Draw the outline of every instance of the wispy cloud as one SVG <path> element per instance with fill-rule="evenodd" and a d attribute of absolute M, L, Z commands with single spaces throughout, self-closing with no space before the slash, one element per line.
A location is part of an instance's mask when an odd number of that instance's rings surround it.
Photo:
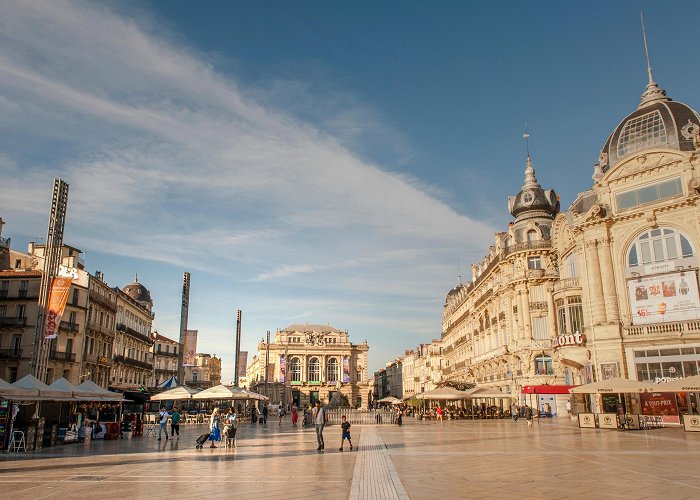
<path fill-rule="evenodd" d="M 137 22 L 93 3 L 49 0 L 0 3 L 0 145 L 5 152 L 0 161 L 0 212 L 20 233 L 30 235 L 45 227 L 50 179 L 61 175 L 71 184 L 68 229 L 72 243 L 87 249 L 199 269 L 244 283 L 276 282 L 306 290 L 371 290 L 372 294 L 429 299 L 444 289 L 445 262 L 454 262 L 453 256 L 484 248 L 493 233 L 488 226 L 453 210 L 445 201 L 455 194 L 373 163 L 362 151 L 369 135 L 411 155 L 400 133 L 384 126 L 374 113 L 349 97 L 328 95 L 316 103 L 300 82 L 272 81 L 268 92 L 246 88 L 229 75 L 221 75 L 206 57 L 154 29 L 155 23 Z M 293 99 L 302 94 L 314 113 L 309 118 Z M 300 312 L 289 309 L 280 313 L 289 318 Z"/>

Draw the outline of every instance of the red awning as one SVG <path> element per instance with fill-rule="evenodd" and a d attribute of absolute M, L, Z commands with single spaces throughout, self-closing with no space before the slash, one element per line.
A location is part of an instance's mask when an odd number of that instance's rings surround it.
<path fill-rule="evenodd" d="M 572 385 L 527 385 L 522 387 L 522 394 L 569 394 L 569 390 L 578 386 Z"/>

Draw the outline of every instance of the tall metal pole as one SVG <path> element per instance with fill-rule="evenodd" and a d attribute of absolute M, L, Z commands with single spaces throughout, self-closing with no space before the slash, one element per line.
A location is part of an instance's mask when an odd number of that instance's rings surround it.
<path fill-rule="evenodd" d="M 45 327 L 44 322 L 49 299 L 51 285 L 54 277 L 58 275 L 61 259 L 69 185 L 60 178 L 55 178 L 54 183 L 51 210 L 48 225 L 45 250 L 44 251 L 44 265 L 40 288 L 37 318 L 30 367 L 30 371 L 34 376 L 42 381 L 46 381 L 46 376 L 49 353 L 49 340 L 45 339 Z"/>
<path fill-rule="evenodd" d="M 288 401 L 287 400 L 287 395 L 288 373 L 288 365 L 289 361 L 288 357 L 289 343 L 288 339 L 285 346 L 284 361 L 285 361 L 284 368 L 283 396 L 282 400 L 282 404 L 287 405 Z"/>
<path fill-rule="evenodd" d="M 265 396 L 270 397 L 268 393 L 268 378 L 269 356 L 270 333 L 268 329 L 267 334 L 266 345 L 265 368 Z"/>
<path fill-rule="evenodd" d="M 241 333 L 242 311 L 237 309 L 237 313 L 236 317 L 237 319 L 236 328 L 235 351 L 235 358 L 234 363 L 235 369 L 234 380 L 234 384 L 237 388 L 239 385 L 239 373 L 240 369 L 239 365 L 240 351 Z"/>
<path fill-rule="evenodd" d="M 183 278 L 182 295 L 181 316 L 180 329 L 178 357 L 178 380 L 180 384 L 184 384 L 185 372 L 183 364 L 184 358 L 184 352 L 185 332 L 188 326 L 188 316 L 190 287 L 190 272 L 183 272 Z"/>

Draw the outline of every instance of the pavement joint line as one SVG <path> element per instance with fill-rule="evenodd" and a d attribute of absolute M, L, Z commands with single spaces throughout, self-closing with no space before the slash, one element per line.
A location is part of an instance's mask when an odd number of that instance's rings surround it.
<path fill-rule="evenodd" d="M 393 499 L 402 500 L 408 500 L 408 496 L 394 467 L 388 452 L 388 448 L 375 428 L 370 427 L 362 430 L 358 445 L 359 451 L 355 464 L 349 496 L 350 500 L 370 499 L 375 500 Z"/>

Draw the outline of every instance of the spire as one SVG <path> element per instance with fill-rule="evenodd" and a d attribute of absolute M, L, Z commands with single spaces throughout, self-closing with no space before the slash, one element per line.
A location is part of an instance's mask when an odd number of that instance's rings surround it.
<path fill-rule="evenodd" d="M 644 21 L 643 12 L 640 12 L 641 21 L 644 45 L 647 63 L 647 69 L 649 81 L 644 92 L 641 96 L 641 101 L 638 107 L 639 109 L 657 101 L 666 101 L 670 100 L 667 96 L 665 90 L 659 87 L 657 83 L 653 79 L 652 70 L 651 66 Z"/>
<path fill-rule="evenodd" d="M 529 149 L 529 135 L 526 122 L 525 127 L 525 131 L 523 137 L 526 143 L 526 152 L 527 156 L 525 174 L 525 181 L 522 189 L 533 187 L 540 187 L 535 176 L 535 172 L 532 166 L 531 157 Z"/>

